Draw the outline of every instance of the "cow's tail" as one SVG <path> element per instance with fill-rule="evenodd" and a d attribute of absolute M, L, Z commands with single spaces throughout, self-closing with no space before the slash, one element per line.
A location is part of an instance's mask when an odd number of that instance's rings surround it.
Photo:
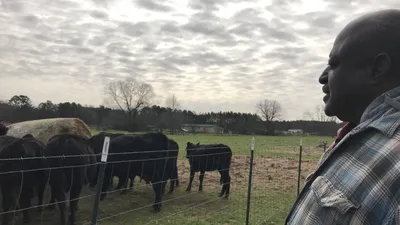
<path fill-rule="evenodd" d="M 230 147 L 226 146 L 227 150 L 227 156 L 226 154 L 227 160 L 227 168 L 229 172 L 231 166 L 232 160 L 232 151 Z"/>
<path fill-rule="evenodd" d="M 169 144 L 169 140 L 167 136 L 165 135 L 163 135 L 163 144 L 164 142 L 163 149 L 164 147 L 163 152 L 165 153 L 161 155 L 166 158 L 163 161 L 163 167 L 162 176 L 162 180 L 166 180 L 168 176 L 168 175 L 165 174 L 168 173 L 168 167 L 169 163 L 172 159 L 171 160 L 171 155 L 172 155 L 170 151 Z"/>

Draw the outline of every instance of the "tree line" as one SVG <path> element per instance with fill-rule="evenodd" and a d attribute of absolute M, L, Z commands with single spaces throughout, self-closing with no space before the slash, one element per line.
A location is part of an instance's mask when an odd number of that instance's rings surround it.
<path fill-rule="evenodd" d="M 151 104 L 154 99 L 155 94 L 151 85 L 132 78 L 122 80 L 109 82 L 105 87 L 105 104 L 98 107 L 86 106 L 73 102 L 66 102 L 55 104 L 49 100 L 34 106 L 30 98 L 25 95 L 16 95 L 7 101 L 0 102 L 0 121 L 7 123 L 12 123 L 29 120 L 59 117 L 63 118 L 74 117 L 79 118 L 89 125 L 101 129 L 108 129 L 132 131 L 147 131 L 156 129 L 161 130 L 167 129 L 173 133 L 180 132 L 182 124 L 216 124 L 223 128 L 224 133 L 247 134 L 276 135 L 289 129 L 300 129 L 313 135 L 336 135 L 336 131 L 342 124 L 336 122 L 335 118 L 326 117 L 320 105 L 314 110 L 303 113 L 308 120 L 289 121 L 281 120 L 282 108 L 278 101 L 272 100 L 263 100 L 256 105 L 257 113 L 221 112 L 197 113 L 190 110 L 182 109 L 176 95 L 169 96 L 165 102 L 165 106 Z"/>

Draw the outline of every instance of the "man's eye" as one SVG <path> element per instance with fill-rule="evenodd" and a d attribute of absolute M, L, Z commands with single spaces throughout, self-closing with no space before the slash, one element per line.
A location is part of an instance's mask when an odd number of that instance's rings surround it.
<path fill-rule="evenodd" d="M 329 67 L 333 68 L 337 66 L 338 66 L 339 63 L 337 62 L 329 62 L 328 65 Z"/>

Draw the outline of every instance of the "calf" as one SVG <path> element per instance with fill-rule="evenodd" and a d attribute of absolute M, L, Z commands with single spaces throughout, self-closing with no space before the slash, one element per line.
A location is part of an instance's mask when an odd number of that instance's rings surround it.
<path fill-rule="evenodd" d="M 84 185 L 92 180 L 96 172 L 96 165 L 97 161 L 93 151 L 88 144 L 88 140 L 84 137 L 70 134 L 60 134 L 50 138 L 43 154 L 48 158 L 46 160 L 49 167 L 51 169 L 49 182 L 51 187 L 52 197 L 50 203 L 54 203 L 57 199 L 60 212 L 60 224 L 65 225 L 67 221 L 66 214 L 66 194 L 70 192 L 69 200 L 70 204 L 70 214 L 69 218 L 70 224 L 76 224 L 76 212 L 81 191 Z"/>
<path fill-rule="evenodd" d="M 43 153 L 44 145 L 39 141 L 33 138 L 32 136 L 24 138 L 18 138 L 5 135 L 0 136 L 0 183 L 3 199 L 3 211 L 8 213 L 4 214 L 3 219 L 3 225 L 7 225 L 11 223 L 13 213 L 8 211 L 16 210 L 19 201 L 19 207 L 23 212 L 23 222 L 29 222 L 30 220 L 28 210 L 31 206 L 31 200 L 34 196 L 34 191 L 36 190 L 38 198 L 38 205 L 43 206 L 43 196 L 45 187 L 47 180 L 47 174 L 45 169 L 45 161 L 43 157 Z M 38 207 L 38 210 L 41 211 L 42 207 Z"/>
<path fill-rule="evenodd" d="M 222 185 L 222 189 L 219 195 L 220 198 L 225 194 L 226 199 L 229 195 L 230 189 L 230 182 L 231 178 L 229 174 L 230 167 L 231 163 L 232 153 L 231 149 L 227 146 L 223 144 L 213 144 L 205 145 L 195 144 L 188 142 L 186 147 L 187 155 L 190 165 L 190 179 L 189 184 L 186 190 L 190 192 L 192 184 L 194 178 L 195 172 L 200 172 L 199 179 L 200 180 L 199 191 L 202 191 L 203 187 L 203 182 L 205 171 L 212 171 L 216 170 L 221 174 L 220 182 Z"/>
<path fill-rule="evenodd" d="M 153 205 L 154 212 L 159 212 L 161 208 L 161 196 L 172 167 L 167 167 L 173 165 L 167 163 L 166 160 L 169 156 L 169 140 L 163 133 L 147 133 L 147 134 L 135 135 L 124 135 L 116 137 L 111 140 L 108 159 L 105 174 L 102 191 L 101 200 L 105 198 L 107 189 L 113 174 L 118 174 L 123 184 L 127 184 L 128 176 L 139 176 L 147 182 L 151 181 L 155 195 L 155 202 Z"/>

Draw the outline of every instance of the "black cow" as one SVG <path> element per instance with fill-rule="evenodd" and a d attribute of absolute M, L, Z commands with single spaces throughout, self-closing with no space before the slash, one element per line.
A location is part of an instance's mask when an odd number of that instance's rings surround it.
<path fill-rule="evenodd" d="M 169 147 L 169 140 L 163 133 L 148 133 L 147 134 L 135 135 L 124 135 L 113 138 L 110 144 L 109 153 L 102 190 L 101 201 L 105 198 L 107 189 L 112 178 L 112 174 L 118 174 L 123 184 L 127 185 L 128 176 L 139 176 L 146 181 L 151 181 L 155 195 L 155 202 L 153 205 L 154 212 L 159 212 L 161 208 L 161 202 L 162 192 L 164 189 L 169 175 L 173 169 L 168 167 L 167 160 L 170 156 Z"/>
<path fill-rule="evenodd" d="M 0 137 L 2 135 L 6 135 L 8 130 L 8 128 L 4 125 L 0 123 Z"/>
<path fill-rule="evenodd" d="M 6 135 L 4 135 L 0 137 L 0 183 L 3 199 L 3 208 L 4 212 L 16 210 L 18 204 L 17 202 L 19 198 L 19 207 L 23 213 L 23 222 L 29 222 L 30 220 L 28 210 L 31 206 L 31 201 L 34 196 L 34 191 L 37 191 L 38 201 L 38 211 L 42 210 L 41 206 L 43 205 L 43 196 L 48 176 L 47 171 L 43 169 L 46 167 L 43 155 L 44 144 L 30 136 L 25 138 L 18 138 Z M 3 215 L 3 225 L 9 225 L 13 216 L 12 212 Z"/>
<path fill-rule="evenodd" d="M 48 158 L 46 160 L 49 168 L 51 168 L 49 181 L 52 194 L 52 198 L 50 202 L 52 205 L 57 199 L 60 212 L 60 224 L 65 225 L 67 221 L 66 212 L 66 194 L 70 191 L 69 203 L 70 201 L 70 214 L 69 218 L 70 224 L 76 224 L 76 212 L 81 191 L 84 185 L 90 182 L 96 174 L 96 165 L 97 161 L 93 151 L 90 147 L 87 139 L 81 136 L 68 134 L 60 134 L 50 138 L 44 151 L 44 155 Z"/>
<path fill-rule="evenodd" d="M 226 199 L 229 195 L 230 189 L 230 182 L 231 178 L 229 174 L 230 167 L 231 163 L 232 153 L 231 149 L 227 146 L 223 144 L 210 144 L 206 145 L 194 144 L 187 141 L 187 158 L 189 159 L 190 167 L 190 179 L 187 191 L 191 190 L 192 183 L 194 178 L 195 172 L 200 172 L 199 181 L 200 179 L 199 191 L 202 191 L 203 186 L 203 182 L 205 171 L 212 171 L 216 170 L 221 174 L 220 182 L 222 185 L 222 189 L 219 195 L 220 198 L 225 194 Z"/>
<path fill-rule="evenodd" d="M 169 138 L 169 148 L 168 152 L 169 156 L 166 161 L 168 170 L 164 171 L 166 177 L 170 179 L 170 189 L 168 193 L 172 194 L 175 188 L 179 186 L 178 171 L 177 164 L 177 160 L 179 148 L 178 144 L 173 140 Z M 136 176 L 140 176 L 140 174 L 134 172 L 138 172 L 136 170 L 132 170 L 129 174 L 130 182 L 130 189 L 134 188 L 133 187 L 133 180 L 134 180 Z M 120 178 L 120 176 L 126 176 L 125 172 L 122 174 L 118 174 L 118 175 L 114 173 L 114 175 L 119 177 L 119 181 L 118 185 L 116 189 L 120 189 L 123 185 L 121 181 L 124 178 Z M 125 189 L 120 193 L 122 194 L 126 193 L 127 186 L 127 182 L 125 185 Z M 146 184 L 150 183 L 149 179 L 145 179 Z M 140 183 L 143 179 L 143 177 L 140 177 Z M 165 188 L 163 188 L 162 193 L 164 193 L 165 192 Z"/>
<path fill-rule="evenodd" d="M 89 139 L 89 144 L 97 156 L 97 161 L 100 161 L 101 157 L 102 150 L 104 142 L 104 138 L 107 136 L 110 137 L 110 141 L 111 140 L 116 137 L 123 135 L 124 134 L 111 133 L 105 132 L 101 132 L 93 136 Z M 93 188 L 97 183 L 98 175 L 99 171 L 99 167 L 97 167 L 96 174 L 93 180 L 91 181 L 90 186 L 91 187 Z M 117 188 L 115 189 L 119 189 L 122 188 L 123 183 L 119 182 Z M 133 187 L 133 182 L 131 179 L 131 187 Z M 110 186 L 112 186 L 112 181 L 111 179 Z"/>

